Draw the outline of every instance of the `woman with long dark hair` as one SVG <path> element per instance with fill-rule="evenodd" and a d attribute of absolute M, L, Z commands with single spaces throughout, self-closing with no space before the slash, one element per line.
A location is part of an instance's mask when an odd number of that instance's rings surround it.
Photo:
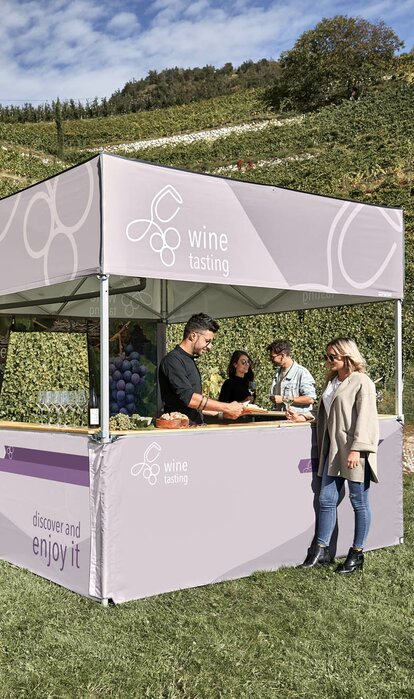
<path fill-rule="evenodd" d="M 254 381 L 254 374 L 252 366 L 252 360 L 246 351 L 236 350 L 231 357 L 228 367 L 228 374 L 229 378 L 224 381 L 220 392 L 219 401 L 226 402 L 238 401 L 237 402 L 255 401 L 255 394 L 251 395 L 249 392 L 249 382 Z"/>

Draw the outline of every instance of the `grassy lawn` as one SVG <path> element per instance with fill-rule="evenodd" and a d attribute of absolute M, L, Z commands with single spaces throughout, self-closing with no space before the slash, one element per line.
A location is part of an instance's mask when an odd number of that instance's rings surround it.
<path fill-rule="evenodd" d="M 333 574 L 333 568 L 304 571 L 286 568 L 273 573 L 260 573 L 242 580 L 168 594 L 107 609 L 7 563 L 0 562 L 0 699 L 27 697 L 33 699 L 72 698 L 229 699 L 397 699 L 413 697 L 414 573 L 414 476 L 404 476 L 406 532 L 404 545 L 368 553 L 364 573 L 347 578 Z"/>

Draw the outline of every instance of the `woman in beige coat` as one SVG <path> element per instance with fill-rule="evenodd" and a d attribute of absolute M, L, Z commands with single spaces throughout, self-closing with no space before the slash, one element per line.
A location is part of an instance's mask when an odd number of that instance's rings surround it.
<path fill-rule="evenodd" d="M 366 373 L 366 363 L 354 341 L 349 338 L 335 338 L 326 347 L 327 382 L 317 414 L 317 436 L 319 460 L 318 476 L 322 478 L 319 500 L 319 515 L 316 550 L 310 552 L 301 567 L 308 568 L 331 563 L 329 545 L 336 524 L 338 500 L 346 479 L 355 518 L 354 540 L 345 561 L 335 571 L 347 575 L 363 568 L 363 551 L 370 525 L 369 487 L 371 480 L 378 483 L 376 458 L 379 436 L 375 385 Z"/>

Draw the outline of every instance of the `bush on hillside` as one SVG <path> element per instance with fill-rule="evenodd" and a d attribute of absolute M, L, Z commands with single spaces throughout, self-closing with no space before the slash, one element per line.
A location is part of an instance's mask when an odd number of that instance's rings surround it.
<path fill-rule="evenodd" d="M 276 109 L 310 111 L 329 104 L 336 104 L 345 99 L 356 99 L 370 86 L 391 72 L 395 64 L 395 54 L 404 44 L 394 32 L 381 21 L 375 24 L 361 18 L 355 18 L 338 15 L 332 18 L 324 19 L 313 29 L 302 34 L 292 49 L 282 53 L 280 63 L 280 76 L 266 97 Z"/>

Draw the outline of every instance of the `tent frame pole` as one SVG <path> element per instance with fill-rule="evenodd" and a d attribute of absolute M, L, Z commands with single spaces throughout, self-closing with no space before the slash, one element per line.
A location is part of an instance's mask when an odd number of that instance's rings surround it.
<path fill-rule="evenodd" d="M 404 386 L 403 369 L 402 344 L 402 300 L 398 298 L 395 302 L 394 311 L 395 339 L 395 412 L 398 420 L 404 424 L 403 399 L 403 390 Z"/>
<path fill-rule="evenodd" d="M 109 383 L 108 379 L 109 375 L 109 275 L 102 274 L 98 276 L 100 287 L 100 405 L 101 427 L 100 442 L 104 444 L 111 442 L 109 431 Z"/>
<path fill-rule="evenodd" d="M 159 363 L 166 353 L 166 338 L 168 315 L 168 289 L 167 280 L 163 279 L 160 279 L 160 319 L 156 326 L 157 330 L 156 340 L 157 344 L 157 361 Z M 157 415 L 161 415 L 163 411 L 163 404 L 160 391 L 159 382 L 157 379 Z"/>
<path fill-rule="evenodd" d="M 402 423 L 404 423 L 403 405 L 403 368 L 402 345 L 402 300 L 398 298 L 395 302 L 394 312 L 395 334 L 395 409 L 398 420 Z"/>

